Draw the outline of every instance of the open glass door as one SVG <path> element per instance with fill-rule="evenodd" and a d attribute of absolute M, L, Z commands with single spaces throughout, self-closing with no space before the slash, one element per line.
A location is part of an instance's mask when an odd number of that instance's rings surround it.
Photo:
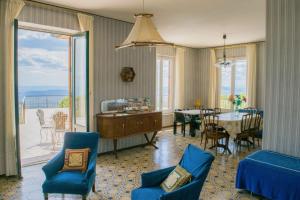
<path fill-rule="evenodd" d="M 89 131 L 89 72 L 88 68 L 89 64 L 89 32 L 85 32 L 72 36 L 72 67 L 73 71 L 72 76 L 72 91 L 73 124 L 73 130 L 77 132 L 84 131 Z"/>

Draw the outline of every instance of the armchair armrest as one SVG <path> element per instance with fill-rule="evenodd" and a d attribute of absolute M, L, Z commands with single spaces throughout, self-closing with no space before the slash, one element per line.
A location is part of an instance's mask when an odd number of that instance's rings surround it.
<path fill-rule="evenodd" d="M 168 175 L 174 170 L 175 166 L 173 166 L 168 168 L 162 169 L 161 169 L 154 171 L 146 173 L 143 173 L 141 176 L 141 187 L 147 187 L 156 186 L 160 184 L 163 180 L 167 178 Z"/>
<path fill-rule="evenodd" d="M 96 160 L 97 156 L 93 156 L 90 161 L 86 172 L 85 177 L 87 179 L 89 179 L 94 172 L 95 174 L 96 164 Z"/>
<path fill-rule="evenodd" d="M 161 200 L 183 200 L 187 199 L 192 200 L 198 200 L 199 198 L 200 192 L 202 188 L 200 180 L 197 180 L 185 185 L 182 187 L 172 192 L 163 194 L 160 199 Z"/>
<path fill-rule="evenodd" d="M 56 156 L 49 161 L 46 165 L 42 167 L 42 171 L 43 170 L 45 174 L 47 179 L 51 178 L 54 175 L 60 170 L 62 169 L 64 162 L 64 152 L 62 151 L 60 151 Z"/>

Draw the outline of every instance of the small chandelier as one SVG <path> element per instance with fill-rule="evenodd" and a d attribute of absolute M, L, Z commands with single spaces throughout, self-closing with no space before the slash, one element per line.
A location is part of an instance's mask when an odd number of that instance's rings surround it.
<path fill-rule="evenodd" d="M 157 30 L 154 24 L 151 19 L 152 16 L 153 18 L 153 14 L 151 14 L 143 12 L 144 13 L 135 14 L 135 16 L 136 20 L 132 29 L 125 41 L 119 46 L 114 47 L 117 49 L 128 47 L 149 46 L 149 47 L 163 45 L 173 46 L 175 44 L 166 42 L 161 36 Z M 143 1 L 143 10 L 144 12 L 144 0 Z"/>
<path fill-rule="evenodd" d="M 227 68 L 225 67 L 230 67 L 232 65 L 232 61 L 228 60 L 228 58 L 226 56 L 226 44 L 225 40 L 227 39 L 227 35 L 225 34 L 223 34 L 224 45 L 223 46 L 223 59 L 217 63 L 218 68 L 219 67 L 223 67 Z"/>

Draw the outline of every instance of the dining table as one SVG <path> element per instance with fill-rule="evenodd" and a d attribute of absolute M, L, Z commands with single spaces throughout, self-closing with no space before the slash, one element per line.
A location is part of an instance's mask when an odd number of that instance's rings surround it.
<path fill-rule="evenodd" d="M 225 128 L 229 134 L 231 138 L 236 138 L 237 134 L 240 133 L 241 133 L 241 127 L 242 117 L 248 113 L 236 112 L 227 112 L 229 113 L 224 113 L 218 114 L 219 126 L 221 126 Z"/>

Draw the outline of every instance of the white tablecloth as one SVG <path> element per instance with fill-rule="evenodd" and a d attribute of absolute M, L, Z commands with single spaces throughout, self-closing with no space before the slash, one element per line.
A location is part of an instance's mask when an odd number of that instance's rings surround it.
<path fill-rule="evenodd" d="M 241 126 L 242 116 L 248 113 L 229 112 L 231 113 L 223 113 L 218 115 L 219 117 L 219 125 L 224 127 L 228 132 L 232 138 L 236 138 L 236 135 L 241 132 Z"/>

